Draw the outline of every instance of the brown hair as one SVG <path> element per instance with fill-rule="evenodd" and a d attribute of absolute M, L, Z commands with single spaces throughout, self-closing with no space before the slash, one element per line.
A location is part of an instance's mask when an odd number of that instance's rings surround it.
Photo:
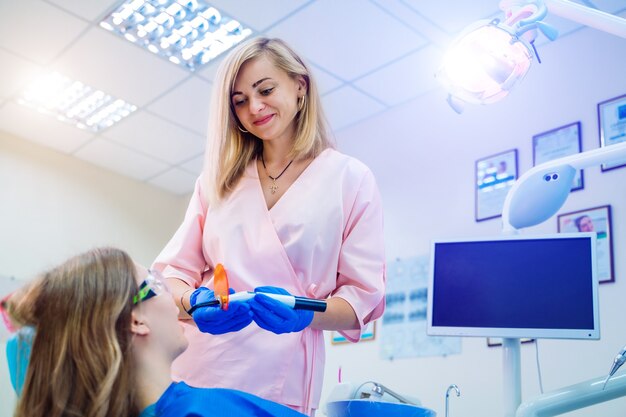
<path fill-rule="evenodd" d="M 216 203 L 226 196 L 235 187 L 249 162 L 262 152 L 262 141 L 251 134 L 240 131 L 238 127 L 239 122 L 232 106 L 231 94 L 238 74 L 244 63 L 261 56 L 269 58 L 276 67 L 284 71 L 291 77 L 301 76 L 306 82 L 306 93 L 303 107 L 296 116 L 296 135 L 290 157 L 294 159 L 315 157 L 326 148 L 333 147 L 321 105 L 321 101 L 316 84 L 310 70 L 301 58 L 283 40 L 260 37 L 243 43 L 232 50 L 219 66 L 214 82 L 215 87 L 212 94 L 205 161 L 204 174 L 207 187 L 205 194 L 211 203 Z"/>
<path fill-rule="evenodd" d="M 98 248 L 75 257 L 42 275 L 9 299 L 7 309 L 12 320 L 19 325 L 26 325 L 35 327 L 35 335 L 23 390 L 17 406 L 15 417 L 67 417 L 71 416 L 102 417 L 138 416 L 139 410 L 135 403 L 135 379 L 131 340 L 131 323 L 132 299 L 138 290 L 135 278 L 135 266 L 131 258 L 123 251 L 111 248 Z"/>

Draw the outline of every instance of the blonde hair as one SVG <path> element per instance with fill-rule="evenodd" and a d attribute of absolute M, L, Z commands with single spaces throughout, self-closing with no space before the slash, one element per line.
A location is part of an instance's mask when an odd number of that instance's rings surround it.
<path fill-rule="evenodd" d="M 333 146 L 329 138 L 329 134 L 316 84 L 309 69 L 300 57 L 281 39 L 255 38 L 238 46 L 220 63 L 215 80 L 215 87 L 212 93 L 204 171 L 205 195 L 211 204 L 218 202 L 234 189 L 249 162 L 262 152 L 263 146 L 262 140 L 238 129 L 239 122 L 233 108 L 231 96 L 237 76 L 243 64 L 261 56 L 269 58 L 273 64 L 293 78 L 300 76 L 306 81 L 306 90 L 304 106 L 296 116 L 296 136 L 289 157 L 295 159 L 315 157 L 326 148 Z"/>
<path fill-rule="evenodd" d="M 63 417 L 68 416 L 103 417 L 137 416 L 139 412 L 135 399 L 135 378 L 131 339 L 131 323 L 132 299 L 138 290 L 135 278 L 135 264 L 125 252 L 111 248 L 99 248 L 77 256 L 41 276 L 9 299 L 7 305 L 8 314 L 16 324 L 34 326 L 35 334 L 23 390 L 15 413 L 15 417 Z"/>

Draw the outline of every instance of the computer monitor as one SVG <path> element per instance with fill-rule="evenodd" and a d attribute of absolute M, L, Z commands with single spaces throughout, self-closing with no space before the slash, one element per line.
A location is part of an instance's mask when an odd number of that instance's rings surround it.
<path fill-rule="evenodd" d="M 598 287 L 596 267 L 596 233 L 573 233 L 531 236 L 519 235 L 472 239 L 437 240 L 432 242 L 427 315 L 427 331 L 428 335 L 527 338 L 599 339 Z"/>

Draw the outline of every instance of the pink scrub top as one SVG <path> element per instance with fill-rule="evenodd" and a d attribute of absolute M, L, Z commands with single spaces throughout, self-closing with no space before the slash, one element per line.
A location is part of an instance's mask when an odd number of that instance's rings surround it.
<path fill-rule="evenodd" d="M 281 287 L 293 294 L 319 299 L 341 297 L 349 303 L 356 313 L 361 329 L 340 331 L 349 341 L 358 342 L 363 325 L 380 317 L 384 311 L 385 263 L 383 236 L 383 216 L 380 196 L 372 173 L 364 164 L 333 149 L 326 149 L 309 165 L 272 208 L 268 210 L 259 179 L 255 161 L 251 162 L 234 190 L 218 205 L 208 207 L 202 196 L 202 178 L 198 180 L 183 222 L 156 260 L 153 267 L 162 271 L 166 277 L 181 279 L 193 287 L 205 286 L 212 288 L 212 270 L 217 263 L 223 264 L 231 287 L 236 291 L 252 291 L 255 287 L 269 285 Z M 248 392 L 273 401 L 291 406 L 306 413 L 318 408 L 323 380 L 325 352 L 322 331 L 308 328 L 301 332 L 278 335 L 260 328 L 254 322 L 240 331 L 217 336 L 200 332 L 192 320 L 185 320 L 184 325 L 189 347 L 173 364 L 173 378 L 193 386 L 230 388 Z"/>

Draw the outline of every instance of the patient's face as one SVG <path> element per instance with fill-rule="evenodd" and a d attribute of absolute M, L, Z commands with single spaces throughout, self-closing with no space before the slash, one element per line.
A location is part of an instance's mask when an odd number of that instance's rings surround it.
<path fill-rule="evenodd" d="M 147 325 L 150 329 L 150 342 L 163 347 L 172 360 L 181 354 L 188 347 L 188 342 L 184 335 L 182 326 L 178 319 L 178 309 L 169 291 L 163 291 L 157 295 L 141 302 L 139 307 Z M 137 265 L 137 275 L 138 285 L 148 277 L 149 272 L 144 267 Z M 167 283 L 162 281 L 162 285 L 167 289 Z M 158 281 L 159 278 L 152 274 Z"/>

